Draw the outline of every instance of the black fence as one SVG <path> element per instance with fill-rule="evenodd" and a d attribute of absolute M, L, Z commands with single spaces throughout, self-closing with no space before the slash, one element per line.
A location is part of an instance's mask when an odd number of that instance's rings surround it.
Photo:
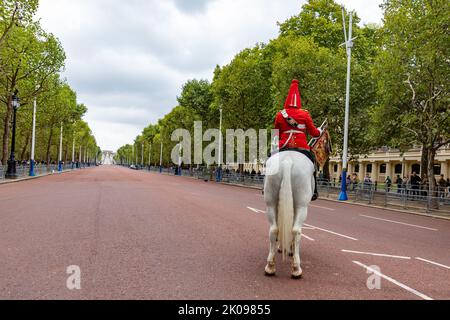
<path fill-rule="evenodd" d="M 425 187 L 421 186 L 414 187 L 408 186 L 398 189 L 396 185 L 391 185 L 368 183 L 360 183 L 356 184 L 352 183 L 347 186 L 347 192 L 350 202 L 372 205 L 388 208 L 393 208 L 417 211 L 427 213 L 431 213 L 450 217 L 450 194 L 449 187 L 444 188 L 438 187 L 433 195 L 429 195 Z M 238 173 L 222 171 L 220 180 L 217 172 L 213 169 L 204 167 L 181 170 L 181 174 L 176 167 L 165 168 L 153 167 L 135 166 L 134 169 L 139 170 L 145 170 L 170 175 L 178 175 L 206 181 L 214 181 L 224 183 L 256 187 L 263 189 L 264 181 L 264 176 L 256 174 L 247 174 L 243 175 Z M 327 199 L 338 199 L 341 189 L 340 183 L 326 180 L 319 180 L 318 185 L 320 197 Z"/>
<path fill-rule="evenodd" d="M 36 176 L 41 176 L 49 174 L 58 172 L 58 164 L 35 164 L 34 171 Z M 79 164 L 65 163 L 67 164 L 63 164 L 63 169 L 62 167 L 63 172 L 68 171 L 92 167 L 96 166 L 96 164 L 87 163 Z M 16 169 L 17 174 L 19 179 L 28 177 L 30 172 L 30 165 L 17 164 Z M 5 176 L 7 172 L 7 167 L 8 166 L 4 165 L 0 167 L 0 182 L 5 180 Z"/>
<path fill-rule="evenodd" d="M 448 187 L 444 188 L 438 187 L 434 193 L 430 195 L 425 186 L 409 186 L 400 188 L 391 185 L 367 183 L 360 183 L 358 184 L 351 184 L 347 186 L 347 193 L 350 201 L 385 207 L 419 211 L 429 213 L 431 212 L 450 216 L 450 193 Z M 341 191 L 341 186 L 335 183 L 330 183 L 324 180 L 319 182 L 319 189 L 322 197 L 325 198 L 337 199 Z"/>

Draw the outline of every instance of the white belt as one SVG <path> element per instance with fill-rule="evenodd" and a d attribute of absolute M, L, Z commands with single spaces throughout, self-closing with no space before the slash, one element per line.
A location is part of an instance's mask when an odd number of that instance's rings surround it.
<path fill-rule="evenodd" d="M 304 134 L 304 133 L 303 131 L 293 130 L 288 130 L 290 131 L 286 131 L 283 133 L 294 134 Z"/>
<path fill-rule="evenodd" d="M 291 130 L 283 132 L 285 133 L 289 133 L 290 135 L 288 139 L 285 144 L 280 148 L 283 149 L 288 145 L 288 144 L 291 140 L 294 134 L 306 134 L 302 131 L 294 130 Z"/>

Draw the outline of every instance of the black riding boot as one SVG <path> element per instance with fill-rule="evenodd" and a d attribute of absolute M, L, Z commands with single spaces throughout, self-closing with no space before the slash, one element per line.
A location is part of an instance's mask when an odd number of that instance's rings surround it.
<path fill-rule="evenodd" d="M 315 182 L 315 186 L 314 195 L 313 193 L 312 201 L 316 201 L 319 197 L 318 190 L 318 185 L 317 181 L 316 172 L 314 175 Z"/>

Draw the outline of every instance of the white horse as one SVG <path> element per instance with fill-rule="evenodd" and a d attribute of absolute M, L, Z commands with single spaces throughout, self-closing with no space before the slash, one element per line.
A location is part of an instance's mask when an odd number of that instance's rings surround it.
<path fill-rule="evenodd" d="M 315 183 L 313 174 L 315 170 L 314 165 L 304 154 L 294 151 L 285 151 L 274 155 L 268 161 L 266 167 L 266 177 L 264 189 L 265 200 L 267 207 L 267 213 L 270 224 L 270 252 L 268 258 L 268 263 L 265 269 L 266 276 L 273 276 L 276 272 L 275 256 L 277 251 L 277 243 L 278 241 L 283 257 L 283 262 L 287 255 L 293 253 L 292 278 L 297 279 L 302 278 L 302 274 L 300 255 L 300 243 L 302 231 L 302 227 L 307 217 L 308 208 L 311 202 L 314 190 Z"/>

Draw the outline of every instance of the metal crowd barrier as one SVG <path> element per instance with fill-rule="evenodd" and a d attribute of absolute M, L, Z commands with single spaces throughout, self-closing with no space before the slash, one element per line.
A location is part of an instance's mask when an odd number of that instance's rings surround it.
<path fill-rule="evenodd" d="M 403 188 L 399 188 L 394 184 L 390 185 L 369 183 L 363 183 L 353 184 L 347 186 L 349 201 L 353 202 L 392 208 L 423 211 L 431 214 L 431 212 L 450 216 L 450 192 L 449 188 L 438 188 L 434 195 L 429 196 L 427 191 L 420 187 L 413 188 L 409 186 Z M 243 175 L 236 173 L 228 173 L 223 171 L 221 182 L 225 183 L 258 187 L 263 188 L 264 180 L 264 176 L 260 175 Z M 336 181 L 320 180 L 319 178 L 318 183 L 319 193 L 322 198 L 337 199 L 341 191 L 341 184 Z M 216 171 L 204 168 L 194 168 L 190 170 L 184 169 L 180 172 L 182 176 L 208 181 L 216 181 Z M 168 168 L 163 168 L 161 173 L 160 167 L 156 166 L 136 166 L 136 170 L 143 170 L 170 175 L 175 175 L 178 173 L 176 167 Z M 130 166 L 123 165 L 125 168 Z"/>
<path fill-rule="evenodd" d="M 347 190 L 349 200 L 353 202 L 386 207 L 421 211 L 428 213 L 437 213 L 450 216 L 450 195 L 449 188 L 437 188 L 437 191 L 432 195 L 428 195 L 428 191 L 419 186 L 414 188 L 410 187 L 402 188 L 398 188 L 395 186 L 376 185 L 372 183 L 361 183 L 357 184 L 352 184 L 348 185 Z M 319 181 L 319 192 L 322 197 L 337 199 L 341 189 L 340 185 L 326 181 Z"/>
<path fill-rule="evenodd" d="M 34 171 L 36 176 L 40 176 L 52 173 L 58 173 L 58 164 L 35 164 Z M 16 169 L 17 174 L 19 179 L 24 178 L 29 176 L 30 166 L 28 165 L 17 164 Z M 77 164 L 67 163 L 63 165 L 63 172 L 86 168 L 95 166 L 95 164 L 80 164 L 78 168 L 76 165 Z M 0 181 L 5 180 L 5 176 L 7 171 L 7 166 L 3 164 L 0 168 Z"/>

